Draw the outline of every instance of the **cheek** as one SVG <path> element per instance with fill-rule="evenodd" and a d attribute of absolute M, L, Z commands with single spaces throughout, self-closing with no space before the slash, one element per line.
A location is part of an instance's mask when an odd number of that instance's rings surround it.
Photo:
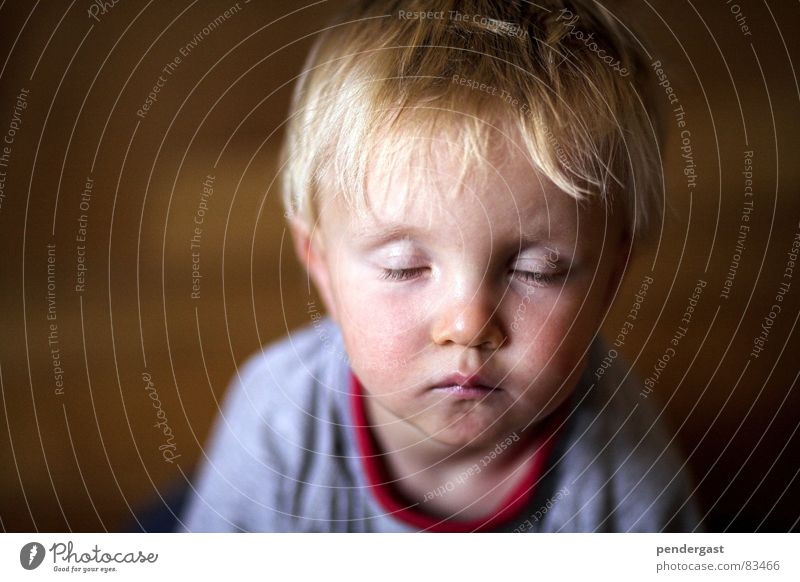
<path fill-rule="evenodd" d="M 581 307 L 581 294 L 557 287 L 543 291 L 537 291 L 528 302 L 522 300 L 514 301 L 512 313 L 507 313 L 516 324 L 511 326 L 517 338 L 532 344 L 536 344 L 551 340 L 553 336 L 563 335 L 578 318 Z"/>
<path fill-rule="evenodd" d="M 583 352 L 591 338 L 591 325 L 586 307 L 581 308 L 582 297 L 580 293 L 567 294 L 565 290 L 558 299 L 550 301 L 540 300 L 529 305 L 524 317 L 518 324 L 512 336 L 517 347 L 515 354 L 519 364 L 531 371 L 561 377 L 570 371 L 572 367 L 582 356 Z M 558 295 L 559 291 L 555 289 L 554 294 Z"/>
<path fill-rule="evenodd" d="M 380 292 L 361 286 L 342 296 L 339 302 L 343 321 L 343 329 L 348 350 L 354 369 L 365 374 L 374 375 L 386 372 L 397 374 L 417 355 L 424 351 L 424 330 L 421 324 L 422 319 L 413 303 L 401 297 Z"/>

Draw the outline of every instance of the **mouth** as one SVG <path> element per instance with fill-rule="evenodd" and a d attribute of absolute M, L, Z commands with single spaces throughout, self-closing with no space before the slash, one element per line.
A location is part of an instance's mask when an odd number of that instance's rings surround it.
<path fill-rule="evenodd" d="M 473 400 L 482 399 L 492 395 L 501 389 L 483 386 L 463 385 L 453 385 L 451 386 L 445 386 L 435 387 L 431 390 L 436 393 L 443 393 L 454 398 L 464 400 Z"/>
<path fill-rule="evenodd" d="M 471 400 L 482 399 L 502 392 L 501 388 L 492 385 L 476 375 L 471 375 L 467 376 L 460 374 L 454 374 L 445 378 L 431 388 L 432 392 L 446 395 L 461 400 Z"/>

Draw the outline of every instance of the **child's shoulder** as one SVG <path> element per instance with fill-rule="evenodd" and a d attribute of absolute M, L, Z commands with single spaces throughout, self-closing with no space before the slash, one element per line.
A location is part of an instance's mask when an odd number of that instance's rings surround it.
<path fill-rule="evenodd" d="M 582 531 L 604 530 L 615 531 L 657 531 L 661 530 L 690 531 L 699 524 L 700 520 L 692 493 L 691 482 L 674 433 L 667 421 L 664 406 L 653 396 L 642 391 L 643 384 L 633 368 L 623 356 L 598 339 L 593 346 L 585 381 L 587 390 L 577 400 L 572 433 L 567 446 L 569 481 L 586 493 L 584 510 L 592 506 L 599 519 L 597 523 L 584 523 L 578 529 Z M 609 352 L 614 358 L 613 365 L 603 368 L 603 362 L 608 362 Z M 597 370 L 606 370 L 598 379 Z M 593 511 L 584 511 L 582 515 L 589 515 Z"/>
<path fill-rule="evenodd" d="M 323 316 L 289 333 L 285 336 L 266 345 L 248 357 L 240 367 L 240 375 L 244 381 L 270 373 L 291 376 L 298 371 L 298 366 L 310 370 L 327 363 L 341 344 L 338 328 L 330 318 Z"/>
<path fill-rule="evenodd" d="M 326 317 L 298 329 L 278 340 L 268 344 L 247 358 L 237 369 L 225 392 L 210 438 L 211 451 L 221 464 L 234 464 L 227 459 L 242 458 L 241 464 L 245 465 L 257 459 L 279 471 L 290 472 L 293 466 L 302 462 L 300 451 L 310 450 L 309 435 L 320 435 L 314 426 L 340 416 L 346 404 L 342 387 L 347 377 L 347 364 L 337 357 L 341 339 L 336 325 Z"/>
<path fill-rule="evenodd" d="M 319 450 L 321 460 L 333 458 L 327 451 L 331 446 L 326 441 L 333 441 L 329 433 L 339 425 L 329 422 L 327 432 L 318 428 L 342 409 L 336 374 L 346 373 L 347 368 L 336 357 L 340 342 L 336 326 L 326 318 L 319 319 L 266 346 L 247 358 L 237 371 L 229 385 L 210 436 L 205 460 L 198 469 L 195 489 L 186 505 L 184 529 L 188 531 L 286 531 L 292 529 L 287 508 L 293 507 L 296 491 L 307 488 L 301 470 Z"/>
<path fill-rule="evenodd" d="M 337 387 L 342 379 L 338 378 L 347 369 L 347 362 L 340 333 L 335 323 L 327 317 L 321 317 L 267 345 L 246 359 L 238 370 L 230 388 L 231 398 L 244 399 L 263 416 L 277 418 L 296 413 L 302 414 L 322 396 L 321 392 Z"/>

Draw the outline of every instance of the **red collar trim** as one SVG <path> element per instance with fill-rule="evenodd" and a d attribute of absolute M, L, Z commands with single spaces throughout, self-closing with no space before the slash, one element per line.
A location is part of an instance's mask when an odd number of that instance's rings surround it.
<path fill-rule="evenodd" d="M 526 476 L 506 498 L 494 514 L 471 520 L 459 520 L 438 518 L 426 513 L 399 497 L 391 485 L 392 480 L 382 459 L 379 447 L 373 433 L 369 428 L 364 403 L 365 398 L 362 385 L 353 372 L 350 371 L 351 401 L 356 439 L 369 488 L 382 507 L 394 517 L 420 529 L 431 532 L 474 532 L 491 531 L 514 518 L 527 506 L 534 494 L 538 482 L 544 471 L 569 407 L 569 398 L 546 420 L 536 434 L 531 436 L 540 443 L 533 462 Z"/>

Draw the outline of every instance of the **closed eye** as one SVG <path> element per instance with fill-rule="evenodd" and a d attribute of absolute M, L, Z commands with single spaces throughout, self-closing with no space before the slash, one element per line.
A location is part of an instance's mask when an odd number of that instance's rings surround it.
<path fill-rule="evenodd" d="M 513 276 L 526 283 L 541 286 L 551 285 L 554 282 L 564 277 L 563 273 L 550 273 L 536 272 L 516 270 L 512 270 Z"/>
<path fill-rule="evenodd" d="M 418 268 L 396 269 L 383 269 L 380 278 L 385 280 L 400 281 L 410 280 L 417 277 L 428 269 L 425 267 L 416 267 Z"/>
<path fill-rule="evenodd" d="M 562 273 L 549 273 L 515 270 L 511 273 L 519 279 L 526 283 L 541 286 L 548 285 L 564 277 Z M 424 273 L 428 269 L 425 267 L 416 267 L 418 268 L 394 269 L 383 269 L 380 278 L 385 280 L 400 281 L 404 281 L 413 279 Z"/>

